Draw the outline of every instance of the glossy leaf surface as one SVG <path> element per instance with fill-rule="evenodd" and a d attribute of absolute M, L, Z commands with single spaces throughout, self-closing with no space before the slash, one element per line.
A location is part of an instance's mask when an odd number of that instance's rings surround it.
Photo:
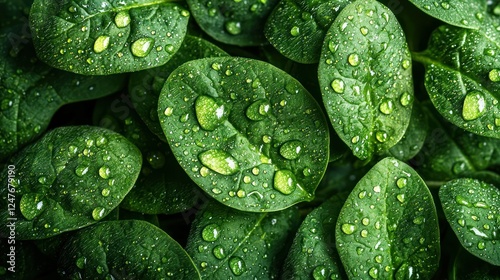
<path fill-rule="evenodd" d="M 442 21 L 455 26 L 472 29 L 479 29 L 483 22 L 486 10 L 486 1 L 478 0 L 448 0 L 439 2 L 430 0 L 409 0 L 410 2 L 429 15 Z"/>

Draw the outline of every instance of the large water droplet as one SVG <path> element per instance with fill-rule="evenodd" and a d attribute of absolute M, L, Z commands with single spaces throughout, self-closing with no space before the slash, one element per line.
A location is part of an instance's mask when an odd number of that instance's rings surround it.
<path fill-rule="evenodd" d="M 376 267 L 372 267 L 369 271 L 370 272 L 368 272 L 371 278 L 376 279 L 378 278 L 378 269 Z"/>
<path fill-rule="evenodd" d="M 102 166 L 99 170 L 99 174 L 101 178 L 105 179 L 109 178 L 111 172 L 109 167 L 105 166 Z"/>
<path fill-rule="evenodd" d="M 473 91 L 469 93 L 468 93 L 465 98 L 463 104 L 462 117 L 463 115 L 464 120 L 471 121 L 469 120 L 474 120 L 480 117 L 485 113 L 486 103 L 483 94 L 478 91 Z"/>
<path fill-rule="evenodd" d="M 361 34 L 365 36 L 367 35 L 369 31 L 368 28 L 364 27 L 361 27 L 360 30 Z"/>
<path fill-rule="evenodd" d="M 481 242 L 478 242 L 477 247 L 478 249 L 483 250 L 487 247 L 486 246 L 484 242 L 483 241 L 479 241 Z"/>
<path fill-rule="evenodd" d="M 129 15 L 127 11 L 121 11 L 117 13 L 114 19 L 114 21 L 117 27 L 122 28 L 123 28 L 129 25 L 131 21 L 130 15 Z"/>
<path fill-rule="evenodd" d="M 212 170 L 220 174 L 225 175 L 232 175 L 236 173 L 240 170 L 237 161 L 228 153 L 222 150 L 208 150 L 199 154 L 199 159 L 202 164 Z"/>
<path fill-rule="evenodd" d="M 400 97 L 400 101 L 401 105 L 405 107 L 409 105 L 413 100 L 413 96 L 408 92 L 404 92 Z"/>
<path fill-rule="evenodd" d="M 377 140 L 382 143 L 387 141 L 388 139 L 388 134 L 384 131 L 377 131 L 375 135 Z"/>
<path fill-rule="evenodd" d="M 152 38 L 145 37 L 139 39 L 132 43 L 131 47 L 131 51 L 134 56 L 142 58 L 142 57 L 146 57 L 150 52 L 153 47 L 155 40 Z"/>
<path fill-rule="evenodd" d="M 94 52 L 99 53 L 100 53 L 106 50 L 109 46 L 110 41 L 110 37 L 108 36 L 100 35 L 94 42 Z"/>
<path fill-rule="evenodd" d="M 274 178 L 274 188 L 280 192 L 286 195 L 291 194 L 295 189 L 298 184 L 298 183 L 292 171 L 288 170 L 284 169 L 286 170 L 280 170 L 275 173 Z"/>
<path fill-rule="evenodd" d="M 242 275 L 246 270 L 246 265 L 243 260 L 239 257 L 238 257 L 234 256 L 236 257 L 231 257 L 229 261 L 229 266 L 232 272 L 237 276 Z"/>
<path fill-rule="evenodd" d="M 210 224 L 206 226 L 205 226 L 202 231 L 202 236 L 203 240 L 208 241 L 206 242 L 211 242 L 215 241 L 219 238 L 220 234 L 220 227 L 216 224 Z"/>
<path fill-rule="evenodd" d="M 263 99 L 256 101 L 249 106 L 246 111 L 246 116 L 250 119 L 255 121 L 259 121 L 264 119 L 268 116 L 270 108 L 271 108 L 270 104 L 267 100 Z"/>
<path fill-rule="evenodd" d="M 360 59 L 358 54 L 354 53 L 353 53 L 348 56 L 348 63 L 352 66 L 358 66 L 360 63 Z"/>
<path fill-rule="evenodd" d="M 195 104 L 195 110 L 197 119 L 200 125 L 204 130 L 213 131 L 226 120 L 229 112 L 228 111 L 223 104 L 218 104 L 214 98 L 205 95 L 201 95 L 196 99 Z"/>
<path fill-rule="evenodd" d="M 302 150 L 302 142 L 298 140 L 292 140 L 285 143 L 281 146 L 279 151 L 281 155 L 285 158 L 289 160 L 293 160 L 298 158 Z"/>
<path fill-rule="evenodd" d="M 345 225 L 344 223 L 341 227 L 342 232 L 348 235 L 353 234 L 356 229 L 356 226 L 352 224 L 346 223 Z"/>
<path fill-rule="evenodd" d="M 76 261 L 76 266 L 81 269 L 84 269 L 85 265 L 86 265 L 87 259 L 84 257 L 79 257 Z"/>
<path fill-rule="evenodd" d="M 105 213 L 105 208 L 101 207 L 97 207 L 92 211 L 92 215 L 93 219 L 97 221 L 103 218 Z"/>
<path fill-rule="evenodd" d="M 89 167 L 87 166 L 80 165 L 82 166 L 78 166 L 75 170 L 75 174 L 80 177 L 84 176 L 88 171 L 89 169 Z"/>
<path fill-rule="evenodd" d="M 327 271 L 325 266 L 321 265 L 315 267 L 312 274 L 314 279 L 317 280 L 322 280 L 327 279 Z"/>
<path fill-rule="evenodd" d="M 470 204 L 465 197 L 458 195 L 455 197 L 455 201 L 459 204 L 465 206 L 470 206 Z"/>
<path fill-rule="evenodd" d="M 385 100 L 380 104 L 379 109 L 381 113 L 388 115 L 392 113 L 394 109 L 394 105 L 392 101 L 390 100 Z"/>
<path fill-rule="evenodd" d="M 239 22 L 233 21 L 229 21 L 225 23 L 225 28 L 228 33 L 232 35 L 237 35 L 241 33 L 241 23 Z"/>
<path fill-rule="evenodd" d="M 294 26 L 290 31 L 290 34 L 295 37 L 300 35 L 300 28 L 298 26 Z"/>
<path fill-rule="evenodd" d="M 500 82 L 500 70 L 498 69 L 492 69 L 489 73 L 489 79 L 493 82 Z"/>
<path fill-rule="evenodd" d="M 43 209 L 44 205 L 43 199 L 43 195 L 34 193 L 27 193 L 21 197 L 21 199 L 19 203 L 19 207 L 22 215 L 28 220 L 31 220 L 40 215 Z"/>
<path fill-rule="evenodd" d="M 338 93 L 343 93 L 345 88 L 345 84 L 344 84 L 343 80 L 339 79 L 334 79 L 331 84 L 331 86 L 334 91 Z"/>
<path fill-rule="evenodd" d="M 227 256 L 226 255 L 224 248 L 220 245 L 218 245 L 214 247 L 212 253 L 213 251 L 213 255 L 218 259 L 223 259 Z"/>

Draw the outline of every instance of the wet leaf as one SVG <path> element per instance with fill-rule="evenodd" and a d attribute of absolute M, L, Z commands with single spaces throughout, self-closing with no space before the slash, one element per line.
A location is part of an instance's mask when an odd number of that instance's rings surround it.
<path fill-rule="evenodd" d="M 168 278 L 183 279 L 200 279 L 199 273 L 194 266 L 190 257 L 179 244 L 162 230 L 145 221 L 133 220 L 102 222 L 77 232 L 66 244 L 59 259 L 58 266 L 60 276 L 72 278 L 95 279 L 123 279 L 127 278 L 138 279 L 164 279 Z"/>
<path fill-rule="evenodd" d="M 39 140 L 24 149 L 11 159 L 10 165 L 3 169 L 1 181 L 7 187 L 0 189 L 2 211 L 0 217 L 5 220 L 12 216 L 16 217 L 16 239 L 40 239 L 50 237 L 68 231 L 81 228 L 93 224 L 102 219 L 116 207 L 132 187 L 139 173 L 142 159 L 137 148 L 119 134 L 101 128 L 86 126 L 73 126 L 71 127 L 59 127 L 47 133 Z M 14 211 L 8 211 L 7 204 L 11 188 L 15 189 L 16 202 Z M 15 166 L 15 178 L 8 178 L 9 166 Z M 7 228 L 0 228 L 1 235 L 6 235 Z"/>
<path fill-rule="evenodd" d="M 352 191 L 340 212 L 335 231 L 338 251 L 342 262 L 349 278 L 364 279 L 376 278 L 381 279 L 430 279 L 438 268 L 440 252 L 439 230 L 435 205 L 431 193 L 419 175 L 408 165 L 393 158 L 386 158 L 376 164 L 358 183 Z"/>
<path fill-rule="evenodd" d="M 500 88 L 500 32 L 494 27 L 498 25 L 495 20 L 485 17 L 485 26 L 478 30 L 472 30 L 449 26 L 442 26 L 433 32 L 427 50 L 414 54 L 414 59 L 424 64 L 426 70 L 425 77 L 425 86 L 432 102 L 441 115 L 458 127 L 482 136 L 500 138 L 500 106 L 498 105 Z"/>
<path fill-rule="evenodd" d="M 383 152 L 395 145 L 403 136 L 409 124 L 413 100 L 413 92 L 410 54 L 401 28 L 390 10 L 376 1 L 368 0 L 360 0 L 350 4 L 342 10 L 333 23 L 324 39 L 318 73 L 325 107 L 335 131 L 350 148 L 355 156 L 363 160 L 370 159 L 377 153 Z"/>
<path fill-rule="evenodd" d="M 317 208 L 307 215 L 297 232 L 284 264 L 283 270 L 282 279 L 311 279 L 311 275 L 314 279 L 347 279 L 339 256 L 335 246 L 335 228 L 338 216 L 346 197 L 345 192 L 341 195 L 336 195 L 330 198 Z"/>
<path fill-rule="evenodd" d="M 142 0 L 113 1 L 109 2 L 77 0 L 78 1 L 35 0 L 30 13 L 30 22 L 35 48 L 40 59 L 53 67 L 80 74 L 95 75 L 102 75 L 136 71 L 161 65 L 167 62 L 179 48 L 185 35 L 190 13 L 177 4 L 167 0 L 158 1 Z"/>
<path fill-rule="evenodd" d="M 499 241 L 500 221 L 500 190 L 493 185 L 477 180 L 468 178 L 454 179 L 440 187 L 439 196 L 446 219 L 455 233 L 463 247 L 469 252 L 475 256 L 485 261 L 494 265 L 500 265 L 500 245 Z"/>
<path fill-rule="evenodd" d="M 252 278 L 265 279 L 277 279 L 281 257 L 280 253 L 284 246 L 288 236 L 298 225 L 298 211 L 294 208 L 272 213 L 248 213 L 228 208 L 216 202 L 211 202 L 196 218 L 192 226 L 187 245 L 187 251 L 192 257 L 194 262 L 198 268 L 203 279 L 229 279 L 238 277 L 244 279 Z"/>
<path fill-rule="evenodd" d="M 319 105 L 297 81 L 285 73 L 269 64 L 255 60 L 239 58 L 209 58 L 189 62 L 176 69 L 167 80 L 160 96 L 158 111 L 162 127 L 172 150 L 180 164 L 192 179 L 212 197 L 231 207 L 247 211 L 273 211 L 283 209 L 299 202 L 311 200 L 328 163 L 328 127 Z"/>
<path fill-rule="evenodd" d="M 472 29 L 479 29 L 483 22 L 483 18 L 485 17 L 486 7 L 486 1 L 478 0 L 447 0 L 438 2 L 433 0 L 409 0 L 410 2 L 429 15 L 442 21 L 455 26 Z"/>
<path fill-rule="evenodd" d="M 270 43 L 276 48 L 285 56 L 295 61 L 302 63 L 318 63 L 321 51 L 321 47 L 327 31 L 339 12 L 348 4 L 353 0 L 287 0 L 285 1 L 280 1 L 267 20 L 265 28 L 265 34 Z"/>

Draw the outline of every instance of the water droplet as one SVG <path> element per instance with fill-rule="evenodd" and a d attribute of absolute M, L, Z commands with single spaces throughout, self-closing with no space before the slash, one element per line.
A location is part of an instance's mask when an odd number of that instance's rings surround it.
<path fill-rule="evenodd" d="M 358 54 L 354 53 L 353 53 L 348 56 L 348 63 L 352 66 L 358 66 L 360 63 L 360 59 Z"/>
<path fill-rule="evenodd" d="M 392 101 L 390 100 L 385 100 L 380 104 L 379 109 L 381 113 L 388 115 L 392 113 L 394 109 L 394 105 Z"/>
<path fill-rule="evenodd" d="M 242 198 L 246 196 L 246 192 L 243 190 L 241 189 L 237 191 L 236 195 L 240 198 Z"/>
<path fill-rule="evenodd" d="M 368 28 L 364 27 L 361 27 L 360 30 L 361 34 L 365 36 L 367 35 L 369 31 Z"/>
<path fill-rule="evenodd" d="M 298 184 L 298 183 L 292 171 L 288 170 L 284 169 L 286 170 L 280 170 L 275 173 L 274 178 L 274 183 L 273 185 L 275 189 L 282 193 L 286 195 L 291 194 L 295 189 Z"/>
<path fill-rule="evenodd" d="M 122 28 L 123 28 L 129 25 L 131 21 L 130 15 L 129 15 L 127 11 L 121 11 L 117 13 L 114 19 L 114 21 L 117 27 Z"/>
<path fill-rule="evenodd" d="M 41 184 L 46 184 L 47 180 L 47 177 L 45 176 L 41 176 L 38 178 L 38 182 Z"/>
<path fill-rule="evenodd" d="M 405 195 L 403 194 L 399 194 L 395 197 L 397 197 L 397 199 L 400 203 L 404 203 L 405 199 Z"/>
<path fill-rule="evenodd" d="M 460 226 L 464 227 L 465 225 L 465 220 L 461 219 L 458 219 L 457 222 Z"/>
<path fill-rule="evenodd" d="M 420 216 L 415 218 L 414 217 L 413 223 L 417 225 L 421 225 L 425 220 L 425 218 Z"/>
<path fill-rule="evenodd" d="M 334 79 L 331 84 L 331 86 L 334 91 L 338 93 L 343 93 L 345 88 L 345 84 L 344 84 L 343 80 L 339 79 Z"/>
<path fill-rule="evenodd" d="M 365 229 L 363 229 L 360 233 L 361 236 L 365 238 L 368 236 L 368 231 Z"/>
<path fill-rule="evenodd" d="M 173 108 L 171 107 L 167 107 L 164 112 L 164 115 L 167 116 L 171 116 L 173 113 Z"/>
<path fill-rule="evenodd" d="M 94 42 L 94 52 L 99 53 L 100 53 L 106 50 L 109 46 L 110 41 L 110 37 L 108 36 L 100 35 Z"/>
<path fill-rule="evenodd" d="M 81 257 L 77 259 L 76 262 L 76 266 L 81 269 L 84 269 L 86 263 L 86 259 L 85 257 Z"/>
<path fill-rule="evenodd" d="M 224 248 L 220 245 L 218 245 L 214 247 L 212 253 L 213 251 L 213 255 L 218 259 L 224 259 L 226 256 Z"/>
<path fill-rule="evenodd" d="M 2 102 L 0 106 L 1 110 L 6 110 L 13 106 L 13 101 L 8 99 L 4 99 L 3 101 L 2 99 Z"/>
<path fill-rule="evenodd" d="M 408 92 L 404 92 L 400 97 L 400 101 L 401 105 L 405 107 L 409 105 L 413 100 L 413 96 Z"/>
<path fill-rule="evenodd" d="M 131 47 L 131 51 L 134 56 L 142 58 L 142 57 L 146 57 L 150 52 L 153 47 L 155 40 L 151 38 L 145 37 L 139 39 L 132 43 Z"/>
<path fill-rule="evenodd" d="M 281 155 L 285 158 L 289 160 L 293 160 L 298 158 L 301 152 L 302 148 L 302 142 L 298 140 L 292 140 L 285 143 L 281 146 L 279 151 Z"/>
<path fill-rule="evenodd" d="M 175 51 L 175 47 L 171 44 L 167 44 L 166 46 L 165 44 L 165 51 L 169 53 L 173 53 Z"/>
<path fill-rule="evenodd" d="M 300 30 L 298 26 L 294 26 L 290 31 L 290 34 L 295 37 L 300 35 Z"/>
<path fill-rule="evenodd" d="M 84 176 L 87 172 L 88 172 L 89 168 L 88 166 L 78 166 L 75 170 L 75 174 L 80 177 Z"/>
<path fill-rule="evenodd" d="M 486 248 L 485 243 L 483 241 L 479 241 L 481 242 L 478 242 L 477 247 L 478 249 L 483 250 Z"/>
<path fill-rule="evenodd" d="M 103 218 L 105 213 L 105 208 L 101 207 L 97 207 L 92 211 L 92 215 L 93 219 L 97 221 Z"/>
<path fill-rule="evenodd" d="M 447 2 L 443 2 L 442 1 L 441 6 L 443 9 L 448 10 L 450 8 L 450 4 Z"/>
<path fill-rule="evenodd" d="M 388 139 L 388 134 L 384 131 L 377 131 L 375 136 L 378 141 L 382 143 L 387 141 Z"/>
<path fill-rule="evenodd" d="M 351 143 L 355 144 L 359 142 L 360 136 L 355 136 L 351 139 Z"/>
<path fill-rule="evenodd" d="M 408 69 L 411 65 L 411 61 L 406 59 L 405 58 L 402 62 L 402 65 L 403 69 Z"/>
<path fill-rule="evenodd" d="M 484 202 L 480 201 L 475 203 L 474 202 L 474 206 L 478 208 L 482 208 L 487 209 L 488 207 L 488 205 Z"/>
<path fill-rule="evenodd" d="M 471 121 L 469 120 L 474 120 L 480 117 L 485 113 L 486 103 L 483 94 L 478 91 L 473 91 L 469 93 L 468 93 L 465 98 L 463 104 L 462 117 L 463 115 L 464 120 Z"/>
<path fill-rule="evenodd" d="M 372 279 L 377 279 L 378 277 L 378 269 L 376 267 L 372 267 L 369 271 L 368 274 L 369 272 L 370 277 L 374 278 Z"/>
<path fill-rule="evenodd" d="M 269 111 L 271 107 L 269 102 L 265 99 L 261 99 L 256 101 L 249 106 L 246 111 L 246 116 L 250 119 L 255 121 L 259 121 L 264 119 L 269 115 Z"/>
<path fill-rule="evenodd" d="M 70 6 L 68 9 L 69 12 L 74 13 L 77 11 L 77 8 L 73 6 Z"/>
<path fill-rule="evenodd" d="M 489 79 L 493 82 L 500 82 L 500 70 L 498 69 L 492 69 L 489 73 Z"/>
<path fill-rule="evenodd" d="M 213 131 L 226 120 L 229 113 L 223 104 L 218 104 L 214 98 L 205 95 L 201 95 L 196 99 L 195 104 L 195 109 L 197 120 L 200 125 L 204 130 Z"/>
<path fill-rule="evenodd" d="M 212 170 L 220 174 L 225 175 L 233 175 L 239 171 L 239 166 L 236 160 L 228 153 L 222 150 L 208 150 L 199 154 L 199 159 L 202 164 Z"/>
<path fill-rule="evenodd" d="M 262 138 L 262 141 L 267 144 L 269 144 L 271 142 L 272 138 L 272 137 L 268 135 L 264 135 Z"/>
<path fill-rule="evenodd" d="M 221 69 L 222 65 L 219 63 L 213 63 L 211 66 L 212 69 L 218 71 Z"/>
<path fill-rule="evenodd" d="M 110 168 L 106 166 L 102 166 L 99 170 L 99 174 L 101 178 L 106 179 L 108 179 L 110 175 Z"/>
<path fill-rule="evenodd" d="M 464 206 L 468 206 L 471 204 L 466 200 L 467 199 L 462 196 L 457 195 L 455 198 L 455 201 L 459 204 Z"/>
<path fill-rule="evenodd" d="M 110 190 L 106 188 L 105 188 L 101 191 L 101 195 L 105 197 L 109 196 L 110 192 Z"/>
<path fill-rule="evenodd" d="M 362 199 L 366 197 L 367 192 L 365 191 L 363 191 L 359 193 L 358 196 L 361 200 Z"/>
<path fill-rule="evenodd" d="M 375 261 L 378 263 L 382 263 L 383 259 L 383 256 L 382 255 L 378 255 L 375 257 Z"/>
<path fill-rule="evenodd" d="M 348 235 L 353 234 L 356 229 L 356 226 L 352 224 L 346 223 L 345 225 L 344 223 L 341 227 L 342 232 Z"/>
<path fill-rule="evenodd" d="M 21 213 L 27 220 L 31 220 L 40 215 L 43 209 L 44 204 L 43 199 L 42 201 L 43 197 L 41 194 L 33 193 L 27 193 L 22 196 L 20 202 L 19 201 L 19 206 Z"/>
<path fill-rule="evenodd" d="M 495 49 L 487 49 L 489 48 L 483 50 L 483 54 L 491 57 L 495 56 L 496 52 Z"/>
<path fill-rule="evenodd" d="M 239 257 L 234 256 L 236 257 L 231 257 L 229 261 L 229 266 L 233 274 L 234 274 L 237 276 L 242 275 L 246 270 L 246 266 L 243 260 Z"/>
<path fill-rule="evenodd" d="M 467 170 L 467 164 L 463 161 L 459 161 L 455 163 L 454 163 L 452 167 L 452 169 L 453 173 L 458 175 L 459 174 Z"/>
<path fill-rule="evenodd" d="M 183 17 L 187 17 L 191 14 L 190 13 L 188 10 L 182 9 L 180 13 L 182 17 L 183 15 Z"/>
<path fill-rule="evenodd" d="M 233 21 L 229 21 L 225 23 L 225 28 L 228 33 L 232 35 L 237 35 L 241 33 L 241 23 L 239 22 Z"/>
<path fill-rule="evenodd" d="M 315 267 L 312 274 L 314 279 L 317 280 L 322 280 L 327 279 L 327 271 L 325 266 L 321 265 Z"/>
<path fill-rule="evenodd" d="M 219 238 L 220 234 L 220 227 L 216 224 L 210 224 L 206 226 L 205 226 L 202 231 L 202 236 L 203 240 L 208 241 L 206 242 L 211 242 L 215 241 Z"/>

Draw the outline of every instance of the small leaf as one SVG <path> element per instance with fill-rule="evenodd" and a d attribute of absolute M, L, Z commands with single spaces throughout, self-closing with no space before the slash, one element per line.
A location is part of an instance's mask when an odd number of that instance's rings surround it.
<path fill-rule="evenodd" d="M 388 8 L 373 0 L 360 0 L 346 6 L 337 17 L 330 28 L 324 40 L 318 73 L 325 107 L 335 131 L 350 148 L 355 156 L 363 160 L 371 159 L 374 154 L 382 152 L 394 146 L 403 136 L 409 123 L 413 100 L 413 92 L 410 54 L 401 28 L 396 18 Z"/>
<path fill-rule="evenodd" d="M 176 69 L 168 78 L 159 99 L 158 112 L 162 128 L 176 158 L 192 180 L 210 195 L 224 204 L 237 209 L 256 212 L 281 210 L 302 201 L 310 201 L 327 165 L 329 139 L 327 123 L 318 104 L 297 81 L 282 71 L 264 62 L 241 58 L 208 58 L 188 62 Z"/>
<path fill-rule="evenodd" d="M 287 0 L 281 2 L 276 6 L 266 22 L 265 31 L 266 37 L 273 46 L 278 49 L 280 53 L 292 60 L 302 63 L 318 63 L 321 51 L 321 47 L 327 31 L 339 12 L 348 4 L 353 0 L 335 0 L 331 1 L 315 0 Z"/>
<path fill-rule="evenodd" d="M 189 17 L 189 13 L 178 5 L 167 0 L 157 1 L 148 0 L 100 2 L 75 1 L 41 0 L 35 0 L 30 13 L 30 20 L 35 48 L 40 59 L 53 67 L 76 73 L 90 75 L 104 75 L 116 73 L 131 72 L 158 66 L 166 63 L 179 48 L 185 35 Z"/>
<path fill-rule="evenodd" d="M 125 220 L 123 221 L 115 221 L 103 222 L 88 228 L 79 231 L 67 241 L 58 262 L 59 275 L 63 277 L 89 279 L 160 279 L 173 278 L 182 280 L 200 279 L 199 273 L 194 266 L 190 257 L 176 241 L 160 229 L 145 221 L 133 220 Z"/>
<path fill-rule="evenodd" d="M 294 207 L 283 211 L 268 213 L 248 213 L 228 208 L 216 202 L 211 202 L 203 211 L 198 214 L 192 226 L 189 236 L 186 250 L 192 257 L 203 279 L 229 279 L 237 277 L 244 279 L 278 279 L 280 259 L 280 252 L 283 248 L 288 236 L 298 225 L 298 212 Z"/>
<path fill-rule="evenodd" d="M 500 243 L 498 242 L 500 231 L 500 190 L 494 186 L 481 181 L 467 178 L 463 178 L 453 180 L 440 187 L 439 194 L 444 213 L 448 222 L 458 238 L 463 247 L 470 253 L 483 260 L 494 265 L 500 265 Z"/>
<path fill-rule="evenodd" d="M 7 211 L 8 188 L 2 188 L 0 192 L 2 209 L 0 217 L 5 220 L 14 213 L 16 218 L 16 239 L 40 239 L 50 237 L 68 231 L 84 227 L 93 224 L 102 219 L 116 207 L 132 187 L 139 173 L 142 160 L 139 152 L 136 147 L 119 134 L 101 128 L 85 126 L 57 127 L 42 138 L 17 154 L 11 160 L 10 166 L 15 166 L 15 179 L 7 179 L 8 172 L 4 169 L 1 181 L 7 187 L 7 181 L 15 188 L 16 202 L 15 212 Z M 7 236 L 7 228 L 3 227 L 0 231 L 2 235 Z"/>
<path fill-rule="evenodd" d="M 431 193 L 419 175 L 409 166 L 402 162 L 392 158 L 386 158 L 376 164 L 358 183 L 352 191 L 340 212 L 336 227 L 336 235 L 337 247 L 342 262 L 349 278 L 364 279 L 376 278 L 381 279 L 430 279 L 438 268 L 440 251 L 439 232 L 436 210 Z"/>
<path fill-rule="evenodd" d="M 237 0 L 187 0 L 191 12 L 194 18 L 201 28 L 205 32 L 216 40 L 223 43 L 241 46 L 254 46 L 267 44 L 267 42 L 264 36 L 264 25 L 269 15 L 278 2 L 278 0 L 245 1 Z"/>
<path fill-rule="evenodd" d="M 451 26 L 442 26 L 433 32 L 427 50 L 414 54 L 414 59 L 424 64 L 426 70 L 425 77 L 425 86 L 432 102 L 441 115 L 458 127 L 482 136 L 500 138 L 500 106 L 498 105 L 500 88 L 500 32 L 494 28 L 497 24 L 488 17 L 484 27 L 478 30 L 463 29 Z M 467 63 L 472 57 L 475 63 Z"/>
<path fill-rule="evenodd" d="M 431 16 L 449 24 L 460 27 L 472 29 L 479 29 L 483 22 L 483 18 L 485 17 L 486 5 L 486 1 L 480 0 L 446 0 L 438 2 L 434 0 L 408 0 L 421 10 Z"/>
<path fill-rule="evenodd" d="M 342 206 L 345 201 L 346 195 L 335 195 L 307 215 L 297 232 L 284 264 L 282 279 L 311 279 L 311 275 L 314 279 L 347 279 L 339 256 L 335 246 L 335 237 L 334 233 L 338 215 Z"/>

